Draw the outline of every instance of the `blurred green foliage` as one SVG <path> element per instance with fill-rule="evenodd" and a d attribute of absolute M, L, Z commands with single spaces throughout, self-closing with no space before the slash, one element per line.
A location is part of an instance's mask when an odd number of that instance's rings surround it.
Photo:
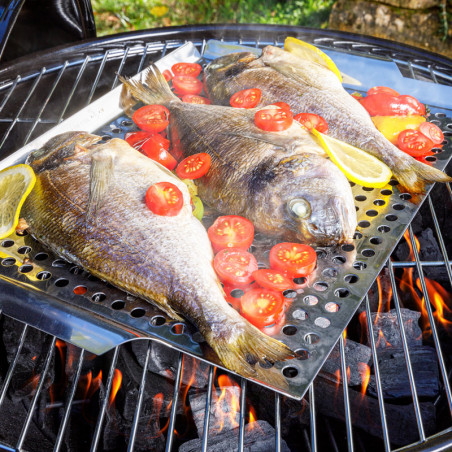
<path fill-rule="evenodd" d="M 126 31 L 171 26 L 194 24 L 221 23 L 260 23 L 298 25 L 319 28 L 326 28 L 328 19 L 334 0 L 91 0 L 95 16 L 98 36 Z"/>

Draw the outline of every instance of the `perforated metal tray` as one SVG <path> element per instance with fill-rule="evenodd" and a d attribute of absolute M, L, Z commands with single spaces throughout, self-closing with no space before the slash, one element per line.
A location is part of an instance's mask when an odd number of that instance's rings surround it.
<path fill-rule="evenodd" d="M 2 294 L 0 308 L 4 313 L 97 354 L 102 353 L 128 340 L 151 337 L 163 343 L 221 367 L 218 359 L 192 325 L 173 322 L 157 308 L 94 278 L 84 271 L 54 256 L 28 235 L 20 236 L 14 234 L 0 243 L 0 287 Z M 306 281 L 299 281 L 299 289 L 285 293 L 287 310 L 282 323 L 266 331 L 282 340 L 298 353 L 299 358 L 275 365 L 273 370 L 284 376 L 280 384 L 264 377 L 261 383 L 291 397 L 301 399 L 362 300 L 422 203 L 424 196 L 412 198 L 410 194 L 399 191 L 396 181 L 381 189 L 367 189 L 356 185 L 352 187 L 355 198 L 359 224 L 353 245 L 317 248 L 318 267 Z M 1 162 L 1 168 L 23 161 L 30 151 L 40 146 L 52 136 L 66 130 L 84 129 L 106 137 L 121 137 L 132 128 L 131 122 L 118 107 L 119 87 Z M 261 266 L 268 266 L 268 254 L 275 241 L 257 233 L 251 248 Z M 431 159 L 431 164 L 443 170 L 451 157 L 452 146 L 448 143 Z M 172 58 L 187 61 L 199 58 L 196 49 L 189 43 L 178 50 L 179 54 L 166 56 L 171 65 Z M 443 130 L 447 136 L 451 135 L 448 110 L 434 108 L 434 120 Z M 215 220 L 215 213 L 209 211 L 203 222 L 207 227 Z"/>

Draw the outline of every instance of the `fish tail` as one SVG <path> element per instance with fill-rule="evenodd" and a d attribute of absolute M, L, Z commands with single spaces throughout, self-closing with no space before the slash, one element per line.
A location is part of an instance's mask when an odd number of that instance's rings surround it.
<path fill-rule="evenodd" d="M 295 356 L 293 351 L 285 344 L 263 333 L 248 322 L 246 321 L 242 323 L 244 327 L 237 333 L 234 328 L 230 328 L 229 334 L 221 334 L 209 341 L 210 344 L 226 367 L 242 375 L 252 377 L 256 377 L 260 375 L 260 366 L 256 365 L 259 362 L 263 363 L 268 362 L 284 361 Z"/>
<path fill-rule="evenodd" d="M 398 166 L 392 169 L 395 178 L 398 180 L 402 187 L 406 188 L 410 193 L 425 193 L 425 185 L 429 183 L 440 182 L 452 182 L 452 178 L 443 172 L 435 168 L 413 159 L 407 164 Z"/>
<path fill-rule="evenodd" d="M 180 101 L 171 90 L 164 77 L 156 66 L 154 64 L 150 66 L 145 75 L 145 83 L 135 80 L 126 78 L 120 75 L 119 78 L 126 87 L 129 92 L 136 98 L 147 104 L 157 104 L 164 105 L 175 100 Z"/>

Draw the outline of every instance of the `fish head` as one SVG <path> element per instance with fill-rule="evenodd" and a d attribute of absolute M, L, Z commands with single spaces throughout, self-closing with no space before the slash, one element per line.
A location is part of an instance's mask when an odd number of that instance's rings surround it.
<path fill-rule="evenodd" d="M 284 227 L 290 230 L 293 238 L 304 243 L 321 246 L 328 246 L 334 244 L 348 242 L 352 240 L 357 224 L 357 220 L 353 197 L 349 183 L 343 174 L 331 161 L 319 156 L 311 154 L 306 156 L 298 165 L 296 157 L 294 165 L 286 175 L 286 184 L 281 181 L 279 194 L 280 202 L 280 215 L 284 221 Z"/>

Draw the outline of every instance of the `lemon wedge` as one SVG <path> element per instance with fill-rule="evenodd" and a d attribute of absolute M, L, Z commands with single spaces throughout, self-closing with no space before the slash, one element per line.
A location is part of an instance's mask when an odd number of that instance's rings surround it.
<path fill-rule="evenodd" d="M 391 179 L 392 173 L 389 167 L 376 158 L 357 148 L 346 143 L 323 134 L 314 129 L 309 131 L 319 140 L 321 145 L 331 159 L 341 170 L 349 180 L 365 187 L 380 188 L 386 185 Z"/>
<path fill-rule="evenodd" d="M 36 179 L 33 169 L 29 166 L 24 164 L 19 164 L 0 171 L 0 239 L 9 236 L 15 229 L 18 223 L 20 210 L 26 198 L 31 191 L 35 183 Z"/>
<path fill-rule="evenodd" d="M 331 70 L 339 79 L 342 83 L 342 78 L 341 74 L 339 70 L 331 58 L 322 51 L 313 45 L 295 38 L 291 37 L 286 37 L 284 44 L 284 50 L 294 54 L 300 57 L 317 63 Z"/>

